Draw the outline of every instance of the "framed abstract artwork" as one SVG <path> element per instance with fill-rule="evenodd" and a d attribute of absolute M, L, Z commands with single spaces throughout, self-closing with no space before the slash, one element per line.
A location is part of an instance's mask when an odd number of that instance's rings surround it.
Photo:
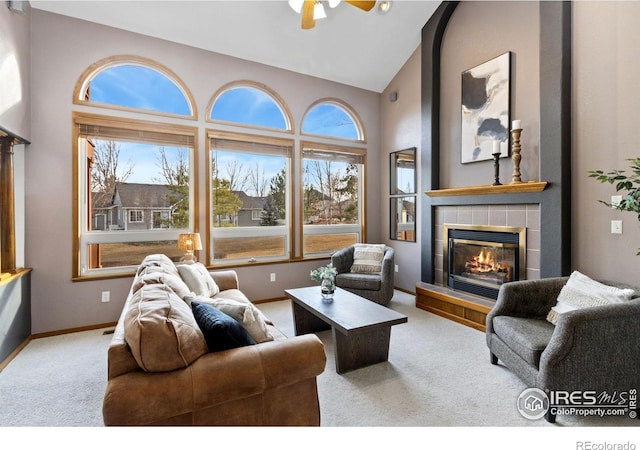
<path fill-rule="evenodd" d="M 492 154 L 500 152 L 502 157 L 509 157 L 510 81 L 510 70 L 511 52 L 506 53 L 462 73 L 462 80 L 461 163 L 467 163 L 493 159 Z"/>

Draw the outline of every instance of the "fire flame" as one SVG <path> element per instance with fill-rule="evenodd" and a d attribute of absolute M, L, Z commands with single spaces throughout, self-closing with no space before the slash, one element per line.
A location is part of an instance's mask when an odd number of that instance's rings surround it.
<path fill-rule="evenodd" d="M 502 261 L 500 252 L 493 252 L 486 248 L 480 250 L 479 254 L 474 256 L 468 255 L 464 265 L 464 270 L 467 276 L 476 277 L 480 279 L 500 280 L 500 283 L 507 282 L 512 280 L 512 268 L 509 264 Z"/>
<path fill-rule="evenodd" d="M 487 252 L 486 257 L 485 255 L 483 249 L 478 256 L 474 257 L 474 259 L 477 263 L 485 265 L 492 265 L 495 263 L 494 262 L 491 256 L 491 252 Z"/>
<path fill-rule="evenodd" d="M 503 271 L 508 269 L 508 265 L 501 263 L 496 262 L 492 253 L 493 252 L 481 250 L 479 255 L 472 257 L 473 262 L 470 262 L 473 271 L 482 272 L 494 272 Z"/>

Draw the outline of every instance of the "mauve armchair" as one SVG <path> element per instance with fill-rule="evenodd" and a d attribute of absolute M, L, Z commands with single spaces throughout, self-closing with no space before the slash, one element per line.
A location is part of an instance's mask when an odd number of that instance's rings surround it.
<path fill-rule="evenodd" d="M 381 272 L 377 273 L 352 273 L 351 268 L 353 264 L 355 247 L 353 245 L 337 251 L 332 255 L 331 261 L 338 273 L 335 280 L 335 285 L 355 294 L 385 306 L 389 304 L 394 292 L 394 252 L 393 248 L 387 246 L 385 248 Z"/>

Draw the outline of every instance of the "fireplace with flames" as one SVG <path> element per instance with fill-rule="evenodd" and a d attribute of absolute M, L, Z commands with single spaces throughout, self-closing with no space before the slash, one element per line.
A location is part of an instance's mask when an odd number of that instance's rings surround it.
<path fill-rule="evenodd" d="M 498 291 L 501 285 L 508 282 L 525 278 L 526 228 L 464 225 L 446 224 L 444 228 L 444 282 L 451 288 L 493 299 L 497 298 Z"/>

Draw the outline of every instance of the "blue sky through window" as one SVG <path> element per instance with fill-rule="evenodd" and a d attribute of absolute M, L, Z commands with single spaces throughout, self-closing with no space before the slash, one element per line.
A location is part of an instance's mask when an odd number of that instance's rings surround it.
<path fill-rule="evenodd" d="M 309 111 L 305 117 L 302 129 L 305 133 L 317 134 L 350 139 L 359 139 L 358 131 L 352 117 L 343 109 L 336 105 L 328 103 L 323 103 L 316 106 Z"/>
<path fill-rule="evenodd" d="M 157 145 L 141 143 L 134 143 L 122 141 L 116 141 L 119 151 L 118 168 L 121 172 L 131 168 L 131 174 L 125 181 L 129 183 L 156 184 L 165 184 L 162 174 L 160 163 L 161 148 L 163 148 L 168 162 L 172 165 L 176 166 L 181 157 L 189 161 L 189 149 L 167 146 L 162 147 Z M 100 141 L 94 141 L 97 145 Z"/>
<path fill-rule="evenodd" d="M 90 100 L 96 102 L 182 115 L 191 115 L 191 110 L 183 92 L 166 76 L 152 69 L 134 65 L 122 65 L 105 69 L 94 77 L 90 84 Z"/>
<path fill-rule="evenodd" d="M 267 94 L 258 89 L 244 86 L 231 89 L 221 94 L 216 100 L 211 112 L 211 119 L 233 122 L 285 130 L 288 128 L 283 114 L 276 102 Z"/>
<path fill-rule="evenodd" d="M 106 68 L 97 74 L 90 82 L 91 101 L 109 104 L 183 115 L 191 115 L 189 104 L 182 90 L 169 78 L 155 69 L 135 64 L 125 64 Z M 269 93 L 251 86 L 236 86 L 222 93 L 216 100 L 210 113 L 212 119 L 283 130 L 289 129 L 288 121 L 280 106 Z M 304 118 L 303 131 L 308 133 L 356 140 L 360 138 L 359 131 L 351 115 L 343 107 L 327 102 L 318 104 L 310 110 Z M 130 161 L 136 167 L 128 181 L 138 183 L 157 183 L 160 176 L 160 169 L 158 165 L 158 146 L 139 143 L 120 142 L 121 149 L 119 165 L 128 167 Z M 268 181 L 284 167 L 283 159 L 254 154 L 230 152 L 225 154 L 218 154 L 221 158 L 219 162 L 220 176 L 225 177 L 224 168 L 231 160 L 235 160 L 246 169 L 260 167 Z M 168 155 L 176 155 L 181 150 L 174 147 L 164 147 Z M 256 192 L 246 192 L 255 196 Z"/>

